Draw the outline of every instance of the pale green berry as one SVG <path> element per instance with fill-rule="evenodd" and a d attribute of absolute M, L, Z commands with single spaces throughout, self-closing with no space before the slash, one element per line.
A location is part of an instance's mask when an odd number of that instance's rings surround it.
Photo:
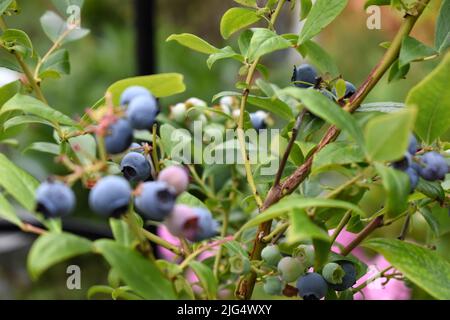
<path fill-rule="evenodd" d="M 279 277 L 275 276 L 270 276 L 265 279 L 265 281 L 263 287 L 265 293 L 271 295 L 281 295 L 282 293 L 283 287 L 283 283 Z"/>
<path fill-rule="evenodd" d="M 232 273 L 239 274 L 247 274 L 251 269 L 251 265 L 249 259 L 240 255 L 236 255 L 232 257 L 231 257 L 229 261 L 230 263 L 230 270 Z"/>
<path fill-rule="evenodd" d="M 339 264 L 335 263 L 329 263 L 324 266 L 322 271 L 322 275 L 326 281 L 332 284 L 341 284 L 344 276 L 345 276 L 345 272 Z"/>
<path fill-rule="evenodd" d="M 297 258 L 301 263 L 305 265 L 306 268 L 311 268 L 314 264 L 315 257 L 314 248 L 312 245 L 299 245 L 298 247 L 293 250 L 293 257 Z"/>
<path fill-rule="evenodd" d="M 277 267 L 282 279 L 287 282 L 289 283 L 297 280 L 300 276 L 304 274 L 305 270 L 304 266 L 302 264 L 298 259 L 290 257 L 283 257 L 279 262 Z"/>
<path fill-rule="evenodd" d="M 262 250 L 261 255 L 262 258 L 268 265 L 273 266 L 277 266 L 278 262 L 282 259 L 282 256 L 279 249 L 277 245 L 268 245 Z"/>

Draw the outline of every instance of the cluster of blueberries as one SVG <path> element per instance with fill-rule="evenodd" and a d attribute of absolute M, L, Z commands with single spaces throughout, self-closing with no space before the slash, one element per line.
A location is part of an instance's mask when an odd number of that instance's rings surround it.
<path fill-rule="evenodd" d="M 183 237 L 191 241 L 201 241 L 217 235 L 218 224 L 207 209 L 190 207 L 176 204 L 177 196 L 187 190 L 189 183 L 189 176 L 184 167 L 175 165 L 164 168 L 158 175 L 155 182 L 152 178 L 152 165 L 144 146 L 133 142 L 133 129 L 149 129 L 153 124 L 158 113 L 157 101 L 147 89 L 139 86 L 132 86 L 125 90 L 121 97 L 121 104 L 126 110 L 126 119 L 120 118 L 109 123 L 104 138 L 106 151 L 110 154 L 117 154 L 129 150 L 127 154 L 123 157 L 120 165 L 123 177 L 111 175 L 102 178 L 94 185 L 89 195 L 89 204 L 92 210 L 101 216 L 110 217 L 117 217 L 127 212 L 132 202 L 136 212 L 146 220 L 163 222 L 174 236 Z M 72 212 L 76 203 L 73 191 L 61 181 L 47 180 L 40 185 L 36 191 L 37 206 L 36 210 L 48 218 L 53 218 L 66 216 Z M 136 185 L 134 191 L 130 183 Z"/>
<path fill-rule="evenodd" d="M 314 248 L 310 245 L 299 245 L 293 252 L 292 256 L 287 256 L 283 257 L 277 245 L 270 245 L 263 249 L 261 255 L 263 260 L 269 267 L 277 269 L 277 275 L 269 276 L 265 278 L 263 288 L 266 293 L 272 295 L 281 295 L 286 284 L 296 282 L 296 287 L 298 291 L 298 295 L 305 300 L 318 300 L 324 298 L 329 289 L 337 291 L 344 291 L 352 287 L 356 282 L 357 273 L 355 266 L 352 262 L 345 260 L 339 260 L 327 263 L 322 269 L 320 273 L 310 271 L 314 264 Z"/>
<path fill-rule="evenodd" d="M 323 86 L 323 81 L 314 67 L 308 64 L 303 64 L 298 67 L 294 67 L 293 75 L 291 80 L 294 85 L 299 88 L 308 88 L 312 87 L 318 90 L 325 96 L 331 100 L 336 102 L 341 100 L 350 98 L 354 94 L 356 93 L 356 87 L 350 82 L 346 81 L 346 90 L 343 97 L 338 98 L 336 90 L 334 87 L 330 92 L 326 87 Z"/>
<path fill-rule="evenodd" d="M 404 157 L 400 160 L 392 163 L 392 167 L 396 169 L 404 172 L 408 175 L 410 183 L 411 192 L 413 192 L 419 183 L 419 176 L 428 181 L 436 181 L 445 179 L 445 175 L 449 172 L 449 167 L 444 157 L 440 154 L 434 151 L 428 152 L 419 157 L 415 157 L 419 147 L 416 137 L 411 135 L 407 151 Z"/>

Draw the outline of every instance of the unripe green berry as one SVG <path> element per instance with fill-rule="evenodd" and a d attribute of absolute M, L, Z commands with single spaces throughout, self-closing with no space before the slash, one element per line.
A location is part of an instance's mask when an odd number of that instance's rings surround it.
<path fill-rule="evenodd" d="M 298 259 L 290 257 L 283 257 L 279 262 L 277 267 L 282 279 L 287 282 L 289 283 L 297 280 L 300 276 L 304 274 L 305 270 L 304 266 Z"/>
<path fill-rule="evenodd" d="M 265 293 L 271 295 L 281 295 L 282 293 L 283 287 L 283 283 L 279 277 L 275 276 L 266 277 L 263 287 Z"/>
<path fill-rule="evenodd" d="M 240 255 L 236 255 L 230 258 L 230 270 L 232 273 L 239 274 L 247 274 L 251 269 L 251 265 L 249 259 Z"/>
<path fill-rule="evenodd" d="M 187 108 L 185 104 L 183 103 L 179 103 L 170 108 L 170 118 L 179 123 L 181 123 L 185 121 Z"/>
<path fill-rule="evenodd" d="M 282 256 L 279 249 L 277 245 L 268 245 L 262 250 L 261 255 L 262 258 L 268 265 L 273 266 L 277 266 L 278 262 L 282 259 Z"/>
<path fill-rule="evenodd" d="M 322 271 L 322 275 L 326 281 L 332 284 L 341 284 L 344 276 L 345 276 L 345 272 L 339 264 L 335 263 L 329 263 L 324 266 Z"/>
<path fill-rule="evenodd" d="M 314 248 L 312 245 L 299 245 L 298 247 L 294 249 L 292 255 L 293 257 L 298 259 L 306 268 L 311 268 L 314 264 L 315 257 Z"/>

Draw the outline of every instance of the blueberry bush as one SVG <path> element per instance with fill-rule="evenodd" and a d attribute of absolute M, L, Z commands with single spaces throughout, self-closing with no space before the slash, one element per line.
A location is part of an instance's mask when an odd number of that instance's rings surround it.
<path fill-rule="evenodd" d="M 0 216 L 25 232 L 38 235 L 28 255 L 27 267 L 32 278 L 36 279 L 55 264 L 82 254 L 100 254 L 110 266 L 108 281 L 89 288 L 89 299 L 105 293 L 114 299 L 201 299 L 265 297 L 299 299 L 351 299 L 380 278 L 385 282 L 402 281 L 412 288 L 419 288 L 435 299 L 450 299 L 450 257 L 444 235 L 450 232 L 449 199 L 450 181 L 448 161 L 450 145 L 445 139 L 450 127 L 450 54 L 446 52 L 450 44 L 450 1 L 442 0 L 436 22 L 434 47 L 428 46 L 410 35 L 417 21 L 428 8 L 432 0 L 367 0 L 366 5 L 387 6 L 402 13 L 402 21 L 394 38 L 382 45 L 384 52 L 363 83 L 353 84 L 340 73 L 338 65 L 314 38 L 347 7 L 348 0 L 234 0 L 236 6 L 225 12 L 220 21 L 220 32 L 224 39 L 236 38 L 229 46 L 219 48 L 191 33 L 173 34 L 167 39 L 206 55 L 208 68 L 224 59 L 230 59 L 240 66 L 235 90 L 219 92 L 208 103 L 195 97 L 171 106 L 165 105 L 164 98 L 186 91 L 182 74 L 170 73 L 129 78 L 113 83 L 99 100 L 76 120 L 48 104 L 40 85 L 48 79 L 60 77 L 70 72 L 69 52 L 65 45 L 86 36 L 90 31 L 81 28 L 76 14 L 70 11 L 81 6 L 82 0 L 54 1 L 67 6 L 69 17 L 49 11 L 40 18 L 41 27 L 53 44 L 43 55 L 35 49 L 29 36 L 22 30 L 9 28 L 4 17 L 20 14 L 20 0 L 0 0 L 0 46 L 14 61 L 6 67 L 19 73 L 17 79 L 0 87 L 0 143 L 12 147 L 20 143 L 14 138 L 31 123 L 49 127 L 53 132 L 52 140 L 34 143 L 26 148 L 54 155 L 57 162 L 65 166 L 66 174 L 50 176 L 46 181 L 39 181 L 8 158 L 7 154 L 0 154 Z M 108 221 L 114 238 L 92 241 L 64 231 L 64 217 L 74 213 L 78 200 L 72 190 L 75 184 L 89 190 L 88 202 L 92 213 Z M 439 64 L 430 74 L 412 88 L 404 102 L 363 103 L 370 92 L 385 75 L 391 81 L 404 78 L 415 64 L 431 59 L 439 60 Z M 270 70 L 264 63 L 266 56 L 278 50 L 291 50 L 309 62 L 294 67 L 290 86 L 284 88 L 270 81 Z M 253 129 L 260 141 L 266 132 L 276 128 L 281 129 L 268 148 L 277 151 L 253 163 L 249 155 L 255 146 L 245 134 Z M 278 34 L 277 24 L 281 11 L 288 10 L 302 22 L 299 33 Z M 243 160 L 235 163 L 206 163 L 201 149 L 208 147 L 215 153 L 224 150 Z M 363 249 L 384 257 L 387 266 L 370 275 L 368 263 L 356 252 Z M 428 223 L 427 238 L 421 241 L 409 236 L 418 216 Z M 22 221 L 16 212 L 20 207 L 34 214 L 41 226 Z M 400 235 L 387 235 L 377 231 L 399 221 L 403 224 Z M 375 196 L 382 198 L 374 208 L 366 206 L 364 201 Z M 344 233 L 352 233 L 351 241 L 344 245 L 336 240 Z M 179 156 L 179 147 L 193 149 L 192 154 Z M 263 171 L 273 160 L 278 164 L 274 172 Z M 246 109 L 250 105 L 260 110 L 252 113 Z M 225 134 L 231 129 L 236 134 L 230 138 Z M 199 127 L 203 136 L 192 135 Z M 349 59 L 361 59 L 361 52 Z"/>

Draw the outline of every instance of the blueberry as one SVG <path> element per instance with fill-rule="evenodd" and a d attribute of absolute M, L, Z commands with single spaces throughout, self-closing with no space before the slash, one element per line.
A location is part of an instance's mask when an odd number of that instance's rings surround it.
<path fill-rule="evenodd" d="M 152 95 L 151 97 L 145 96 L 138 96 L 131 100 L 131 101 L 126 112 L 127 117 L 132 127 L 139 130 L 150 129 L 155 121 L 156 117 L 158 113 L 158 108 L 156 99 Z"/>
<path fill-rule="evenodd" d="M 179 166 L 171 166 L 164 169 L 159 173 L 158 177 L 158 181 L 163 181 L 165 182 L 175 189 L 176 194 L 178 195 L 186 191 L 189 184 L 189 177 L 187 171 L 183 167 Z"/>
<path fill-rule="evenodd" d="M 128 121 L 124 119 L 119 119 L 114 123 L 109 126 L 108 131 L 104 139 L 106 151 L 110 154 L 117 154 L 122 152 L 128 149 L 131 144 L 133 137 L 133 131 Z"/>
<path fill-rule="evenodd" d="M 291 80 L 294 84 L 296 87 L 303 88 L 308 88 L 313 86 L 316 84 L 317 72 L 314 67 L 308 64 L 303 64 L 298 67 L 294 67 L 294 72 Z"/>
<path fill-rule="evenodd" d="M 263 287 L 263 289 L 266 294 L 273 295 L 280 295 L 282 294 L 283 286 L 283 282 L 276 276 L 270 276 L 265 279 L 265 281 Z"/>
<path fill-rule="evenodd" d="M 36 200 L 37 202 L 36 211 L 41 213 L 47 218 L 53 218 L 66 216 L 70 214 L 73 210 L 75 206 L 75 197 L 73 192 L 68 186 L 61 182 L 57 181 L 47 181 L 40 184 L 36 191 Z"/>
<path fill-rule="evenodd" d="M 329 283 L 330 288 L 331 288 L 336 291 L 343 291 L 353 286 L 356 282 L 356 275 L 357 277 L 356 269 L 353 263 L 349 261 L 341 260 L 339 261 L 335 261 L 335 263 L 339 264 L 343 270 L 344 270 L 345 274 L 342 279 L 342 283 L 338 284 L 335 284 Z"/>
<path fill-rule="evenodd" d="M 147 219 L 157 221 L 163 221 L 171 212 L 174 208 L 176 197 L 174 189 L 165 182 L 157 181 L 155 182 L 146 182 L 141 185 L 134 202 L 136 211 Z"/>
<path fill-rule="evenodd" d="M 191 208 L 185 205 L 175 205 L 175 206 L 172 212 L 166 219 L 164 223 L 171 234 L 177 237 L 187 237 L 194 238 L 197 231 L 198 217 L 195 211 Z"/>
<path fill-rule="evenodd" d="M 261 130 L 266 128 L 267 127 L 266 122 L 267 116 L 268 116 L 266 112 L 262 111 L 258 111 L 254 113 L 251 113 L 250 115 L 250 119 L 255 130 Z"/>
<path fill-rule="evenodd" d="M 408 147 L 408 151 L 411 155 L 415 155 L 418 149 L 418 142 L 415 136 L 411 134 Z"/>
<path fill-rule="evenodd" d="M 439 180 L 443 180 L 448 172 L 448 166 L 446 161 L 443 156 L 436 152 L 429 152 L 422 156 L 421 160 L 425 165 L 425 167 L 421 169 L 420 174 L 424 179 L 431 181 Z"/>
<path fill-rule="evenodd" d="M 128 208 L 131 197 L 131 188 L 128 182 L 125 178 L 116 176 L 107 176 L 98 181 L 90 192 L 89 197 L 89 204 L 91 209 L 98 214 L 102 216 L 108 217 L 110 216 L 117 217 L 126 212 Z"/>
<path fill-rule="evenodd" d="M 197 242 L 211 238 L 217 235 L 218 223 L 212 216 L 211 212 L 204 208 L 193 208 L 193 210 L 197 216 L 198 220 L 197 221 L 197 230 L 194 236 L 187 237 L 189 240 Z"/>
<path fill-rule="evenodd" d="M 410 168 L 406 169 L 405 173 L 408 175 L 410 183 L 410 191 L 413 192 L 417 186 L 419 182 L 419 174 L 417 170 L 412 167 L 408 167 Z"/>
<path fill-rule="evenodd" d="M 328 263 L 323 267 L 322 274 L 323 278 L 329 283 L 334 284 L 342 284 L 343 278 L 345 276 L 345 272 L 341 266 L 339 264 L 332 262 L 333 263 Z"/>
<path fill-rule="evenodd" d="M 295 281 L 304 273 L 305 269 L 304 265 L 297 259 L 296 258 L 288 257 L 283 257 L 279 262 L 277 267 L 282 279 L 287 282 L 291 282 Z"/>
<path fill-rule="evenodd" d="M 308 273 L 298 279 L 297 284 L 297 288 L 299 291 L 299 296 L 306 300 L 319 300 L 325 297 L 328 287 L 327 283 L 321 275 L 317 273 Z"/>
<path fill-rule="evenodd" d="M 354 95 L 355 94 L 357 90 L 355 86 L 351 83 L 347 81 L 345 81 L 346 87 L 345 93 L 343 97 L 340 99 L 347 99 Z M 332 91 L 335 96 L 337 96 L 337 93 L 335 88 L 334 87 Z"/>
<path fill-rule="evenodd" d="M 143 153 L 143 149 L 144 149 L 142 145 L 138 143 L 134 142 L 130 145 L 130 148 L 129 146 L 131 152 L 134 152 Z"/>
<path fill-rule="evenodd" d="M 230 271 L 233 273 L 243 275 L 243 274 L 247 274 L 251 269 L 251 265 L 249 259 L 240 255 L 236 255 L 232 257 L 231 257 L 229 261 L 230 265 Z"/>
<path fill-rule="evenodd" d="M 187 108 L 185 103 L 179 103 L 170 108 L 170 118 L 179 123 L 182 123 L 186 118 L 186 116 Z"/>
<path fill-rule="evenodd" d="M 147 180 L 151 174 L 151 167 L 149 162 L 146 158 L 142 153 L 134 152 L 130 152 L 125 155 L 121 162 L 121 170 L 123 174 L 126 179 L 132 182 L 143 181 Z"/>
<path fill-rule="evenodd" d="M 293 250 L 292 256 L 300 261 L 305 267 L 305 268 L 309 268 L 313 266 L 314 264 L 315 256 L 314 247 L 311 245 L 299 245 L 298 247 Z"/>
<path fill-rule="evenodd" d="M 127 105 L 135 98 L 139 96 L 151 97 L 151 95 L 149 91 L 145 88 L 141 86 L 131 86 L 126 89 L 125 89 L 121 95 L 120 100 L 120 104 L 123 105 Z"/>
<path fill-rule="evenodd" d="M 398 170 L 405 171 L 410 167 L 412 162 L 412 158 L 410 154 L 408 153 L 406 153 L 403 158 L 399 160 L 394 162 L 391 164 L 393 168 Z"/>
<path fill-rule="evenodd" d="M 268 265 L 273 266 L 277 266 L 277 265 L 282 258 L 282 256 L 279 249 L 277 245 L 268 245 L 262 250 L 261 255 L 262 258 Z"/>

